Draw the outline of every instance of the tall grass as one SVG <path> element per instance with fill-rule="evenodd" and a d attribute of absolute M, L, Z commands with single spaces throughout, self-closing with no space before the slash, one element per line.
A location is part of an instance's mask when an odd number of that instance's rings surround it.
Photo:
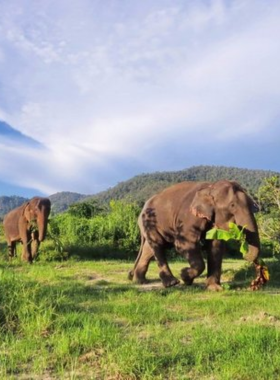
<path fill-rule="evenodd" d="M 234 379 L 247 380 L 275 379 L 280 377 L 280 312 L 278 287 L 270 287 L 256 293 L 246 291 L 249 280 L 241 286 L 241 290 L 228 290 L 221 293 L 207 293 L 200 284 L 189 288 L 183 286 L 171 289 L 163 289 L 158 281 L 157 271 L 153 262 L 148 277 L 154 279 L 150 287 L 137 286 L 126 281 L 126 274 L 132 264 L 121 261 L 78 262 L 70 261 L 64 264 L 50 263 L 37 263 L 31 266 L 25 265 L 18 261 L 13 264 L 1 263 L 0 290 L 0 324 L 1 332 L 0 355 L 0 379 L 43 378 L 54 379 L 209 379 L 225 380 Z M 175 273 L 179 272 L 182 264 L 173 262 L 172 266 Z M 232 273 L 232 280 L 241 267 L 242 260 Z"/>

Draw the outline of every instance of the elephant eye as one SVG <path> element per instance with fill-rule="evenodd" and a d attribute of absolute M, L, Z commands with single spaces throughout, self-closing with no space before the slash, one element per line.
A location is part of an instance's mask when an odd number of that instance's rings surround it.
<path fill-rule="evenodd" d="M 234 209 L 235 207 L 235 203 L 232 202 L 230 205 L 231 209 Z"/>

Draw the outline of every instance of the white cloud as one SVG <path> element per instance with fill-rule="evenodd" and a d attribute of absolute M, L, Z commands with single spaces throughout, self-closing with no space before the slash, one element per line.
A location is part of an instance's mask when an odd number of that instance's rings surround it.
<path fill-rule="evenodd" d="M 232 3 L 222 0 L 186 2 L 180 0 L 161 2 L 122 3 L 114 1 L 85 1 L 61 2 L 49 1 L 40 5 L 35 1 L 24 1 L 13 0 L 0 6 L 3 17 L 0 22 L 0 64 L 5 102 L 0 105 L 0 117 L 23 132 L 44 144 L 47 149 L 40 154 L 36 152 L 15 154 L 14 166 L 19 159 L 47 173 L 39 181 L 30 174 L 25 182 L 44 189 L 87 188 L 89 172 L 95 182 L 102 175 L 102 183 L 111 184 L 112 172 L 117 170 L 117 159 L 136 162 L 153 170 L 152 152 L 174 140 L 174 136 L 195 142 L 205 135 L 208 139 L 228 144 L 245 136 L 254 138 L 274 124 L 279 114 L 280 72 L 278 67 L 280 31 L 279 21 L 280 5 L 275 1 L 264 3 L 258 0 L 239 0 Z M 154 167 L 158 169 L 160 165 L 154 158 Z M 3 176 L 10 178 L 1 165 Z M 143 150 L 150 153 L 143 156 Z M 33 154 L 37 157 L 34 165 Z"/>
<path fill-rule="evenodd" d="M 0 120 L 7 120 L 8 115 L 7 114 L 7 113 L 0 108 Z"/>

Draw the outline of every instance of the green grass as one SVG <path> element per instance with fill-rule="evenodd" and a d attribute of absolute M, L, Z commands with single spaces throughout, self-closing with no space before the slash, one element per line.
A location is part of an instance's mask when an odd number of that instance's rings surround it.
<path fill-rule="evenodd" d="M 278 261 L 267 260 L 272 277 L 268 285 L 258 293 L 246 290 L 254 274 L 243 260 L 224 260 L 223 279 L 226 291 L 218 293 L 211 293 L 204 290 L 205 273 L 192 287 L 179 286 L 171 289 L 163 289 L 159 281 L 156 266 L 153 262 L 147 276 L 152 281 L 147 285 L 139 286 L 127 281 L 127 274 L 133 262 L 115 260 L 79 262 L 72 260 L 61 263 L 45 263 L 37 262 L 29 266 L 17 259 L 11 263 L 1 260 L 0 265 L 0 379 L 139 379 L 256 380 L 270 380 L 280 378 L 280 292 L 279 285 L 280 265 Z M 171 262 L 173 273 L 177 276 L 185 263 L 181 262 Z"/>

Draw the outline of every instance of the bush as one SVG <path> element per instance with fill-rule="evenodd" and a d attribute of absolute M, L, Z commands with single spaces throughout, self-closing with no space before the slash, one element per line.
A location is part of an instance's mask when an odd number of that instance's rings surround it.
<path fill-rule="evenodd" d="M 140 212 L 140 208 L 137 204 L 120 201 L 111 201 L 109 211 L 105 214 L 97 214 L 91 218 L 73 215 L 73 212 L 68 212 L 56 216 L 49 222 L 49 236 L 54 242 L 58 240 L 65 251 L 73 252 L 74 248 L 80 250 L 87 251 L 91 249 L 102 251 L 110 251 L 112 255 L 117 251 L 121 251 L 125 254 L 138 251 L 140 242 L 140 235 L 137 223 L 137 219 Z"/>
<path fill-rule="evenodd" d="M 35 260 L 36 261 L 44 261 L 48 262 L 55 261 L 63 261 L 68 259 L 69 257 L 69 252 L 65 250 L 65 249 L 61 244 L 60 242 L 59 246 L 55 240 L 51 238 L 47 238 L 40 246 L 38 254 Z"/>
<path fill-rule="evenodd" d="M 270 248 L 270 256 L 279 257 L 280 251 L 280 176 L 273 176 L 265 179 L 260 187 L 258 192 L 258 196 L 259 202 L 261 206 L 261 212 L 257 215 L 257 219 L 262 245 L 266 255 Z"/>

